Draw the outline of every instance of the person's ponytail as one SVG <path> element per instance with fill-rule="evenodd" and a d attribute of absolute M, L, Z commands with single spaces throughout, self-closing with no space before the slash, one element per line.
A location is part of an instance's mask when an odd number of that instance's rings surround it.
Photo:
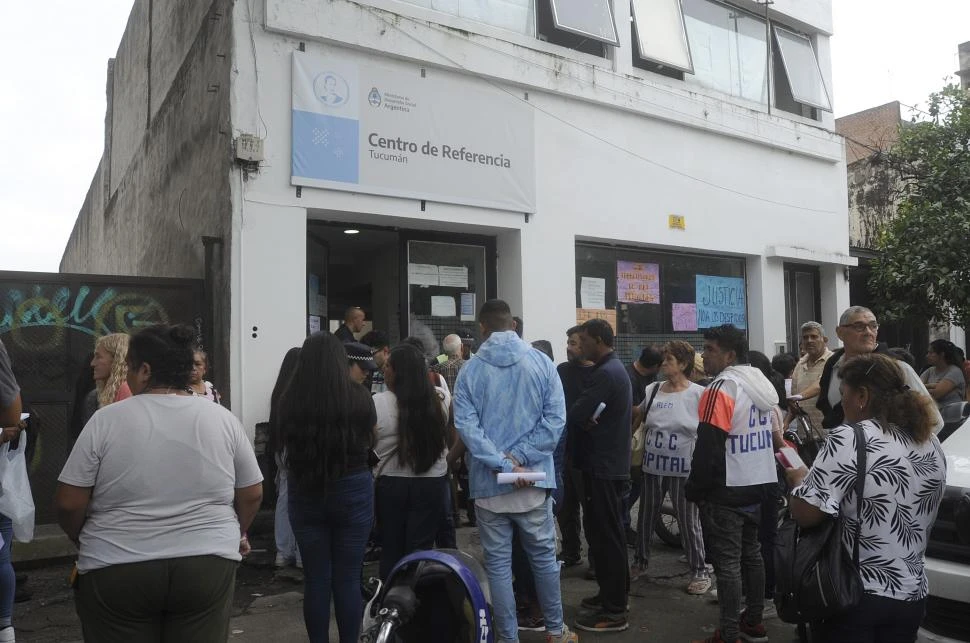
<path fill-rule="evenodd" d="M 917 443 L 922 443 L 932 438 L 935 421 L 933 410 L 934 404 L 930 398 L 916 391 L 907 389 L 901 393 L 888 396 L 882 410 L 885 415 L 884 420 L 908 430 Z"/>

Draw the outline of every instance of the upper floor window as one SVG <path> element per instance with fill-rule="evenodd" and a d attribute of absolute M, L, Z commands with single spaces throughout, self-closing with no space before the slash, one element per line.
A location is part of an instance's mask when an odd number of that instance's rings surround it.
<path fill-rule="evenodd" d="M 535 35 L 535 15 L 534 0 L 402 0 L 408 3 L 485 24 L 531 36 Z"/>
<path fill-rule="evenodd" d="M 811 38 L 788 29 L 773 25 L 774 37 L 771 66 L 772 82 L 769 88 L 768 35 L 764 18 L 713 0 L 631 0 L 634 28 L 634 66 L 683 80 L 685 73 L 691 74 L 698 83 L 723 93 L 766 105 L 770 99 L 776 108 L 818 120 L 818 109 L 831 110 L 831 104 Z"/>
<path fill-rule="evenodd" d="M 636 58 L 652 63 L 660 67 L 690 73 L 694 71 L 690 48 L 687 38 L 683 13 L 680 0 L 632 0 L 631 5 L 633 20 L 634 44 L 636 48 Z"/>
<path fill-rule="evenodd" d="M 618 38 L 611 0 L 401 0 L 408 3 L 484 24 L 535 37 L 548 42 L 601 57 L 606 56 L 606 46 L 619 46 Z"/>
<path fill-rule="evenodd" d="M 694 65 L 694 77 L 702 84 L 721 92 L 755 102 L 768 103 L 767 73 L 767 40 L 764 22 L 752 15 L 728 6 L 702 0 L 685 0 L 684 5 L 687 32 Z"/>

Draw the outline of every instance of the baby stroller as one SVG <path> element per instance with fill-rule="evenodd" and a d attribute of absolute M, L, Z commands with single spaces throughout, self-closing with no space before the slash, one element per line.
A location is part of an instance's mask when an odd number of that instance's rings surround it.
<path fill-rule="evenodd" d="M 379 586 L 365 609 L 360 638 L 361 643 L 494 643 L 489 591 L 486 575 L 479 563 L 469 555 L 456 549 L 415 552 L 401 559 L 390 573 L 386 582 Z"/>

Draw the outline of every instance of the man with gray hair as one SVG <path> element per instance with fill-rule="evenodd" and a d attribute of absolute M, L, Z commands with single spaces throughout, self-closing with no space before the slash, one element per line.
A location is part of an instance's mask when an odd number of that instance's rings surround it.
<path fill-rule="evenodd" d="M 877 337 L 879 325 L 874 314 L 870 309 L 860 306 L 851 306 L 841 315 L 839 325 L 836 331 L 839 338 L 843 343 L 843 348 L 836 350 L 824 365 L 819 383 L 808 388 L 802 395 L 806 399 L 818 396 L 816 406 L 824 415 L 822 426 L 826 429 L 831 429 L 843 423 L 844 415 L 841 403 L 840 379 L 837 372 L 846 360 L 861 355 L 876 353 L 888 354 L 886 345 L 878 342 Z M 897 361 L 909 389 L 930 397 L 929 393 L 917 373 L 905 362 Z M 934 403 L 932 411 L 934 415 L 934 432 L 939 432 L 943 425 L 943 419 Z"/>
<path fill-rule="evenodd" d="M 438 358 L 439 363 L 434 365 L 433 370 L 442 376 L 448 384 L 449 390 L 454 391 L 454 386 L 460 370 L 464 365 L 462 339 L 456 334 L 449 334 L 442 341 L 442 348 L 445 354 Z"/>
<path fill-rule="evenodd" d="M 822 325 L 815 321 L 808 321 L 800 326 L 800 347 L 804 354 L 799 360 L 794 369 L 791 379 L 791 394 L 803 394 L 813 385 L 817 385 L 821 377 L 826 361 L 832 356 L 832 351 L 827 347 L 828 339 Z M 816 399 L 806 399 L 798 405 L 806 412 L 813 427 L 822 428 L 823 415 L 821 411 L 816 408 Z M 789 424 L 792 418 L 786 418 L 785 427 Z"/>

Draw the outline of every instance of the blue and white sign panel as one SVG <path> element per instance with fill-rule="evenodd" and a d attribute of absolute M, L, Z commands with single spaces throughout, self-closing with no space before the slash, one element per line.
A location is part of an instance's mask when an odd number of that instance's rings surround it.
<path fill-rule="evenodd" d="M 292 84 L 292 153 L 291 184 L 453 203 L 530 213 L 535 212 L 534 124 L 531 108 L 514 96 L 454 74 L 430 70 L 424 79 L 414 66 L 382 67 L 339 56 L 319 56 L 293 51 Z"/>
<path fill-rule="evenodd" d="M 731 324 L 740 329 L 747 329 L 746 312 L 746 298 L 745 283 L 743 278 L 696 275 L 696 302 L 697 328 L 710 328 L 725 324 Z"/>

